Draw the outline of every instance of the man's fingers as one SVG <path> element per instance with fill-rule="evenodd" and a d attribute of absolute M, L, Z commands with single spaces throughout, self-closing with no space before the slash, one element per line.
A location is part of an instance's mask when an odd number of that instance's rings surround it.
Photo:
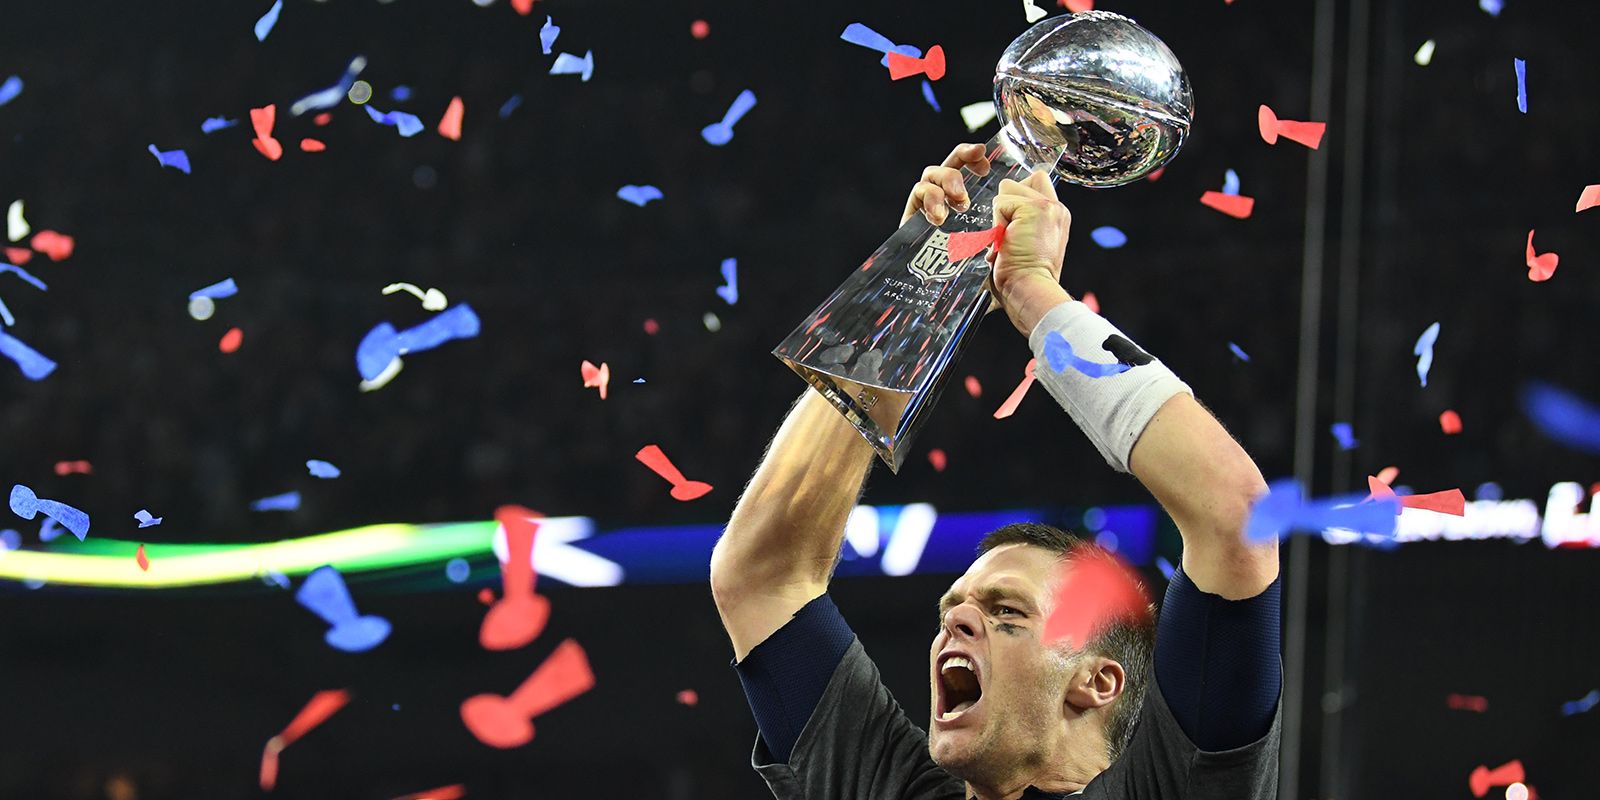
<path fill-rule="evenodd" d="M 933 225 L 943 224 L 948 213 L 945 191 L 935 183 L 924 181 L 914 185 L 905 215 L 906 219 L 920 210 Z"/>
<path fill-rule="evenodd" d="M 930 166 L 923 171 L 922 182 L 936 185 L 942 189 L 946 198 L 951 205 L 958 210 L 964 210 L 968 201 L 968 194 L 959 170 L 946 167 L 936 167 Z"/>
<path fill-rule="evenodd" d="M 1041 169 L 1031 174 L 1022 183 L 1037 192 L 1043 197 L 1053 200 L 1058 199 L 1053 183 L 1051 169 Z"/>
<path fill-rule="evenodd" d="M 971 167 L 976 163 L 980 162 L 987 168 L 987 160 L 985 146 L 981 144 L 967 143 L 956 146 L 941 164 L 941 166 L 950 168 Z"/>

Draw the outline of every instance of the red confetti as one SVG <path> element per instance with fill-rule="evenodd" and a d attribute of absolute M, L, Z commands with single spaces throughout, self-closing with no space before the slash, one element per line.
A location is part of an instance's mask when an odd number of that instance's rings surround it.
<path fill-rule="evenodd" d="M 1254 198 L 1241 195 L 1231 195 L 1216 191 L 1206 191 L 1200 199 L 1201 203 L 1224 214 L 1240 219 L 1249 218 L 1253 212 Z"/>
<path fill-rule="evenodd" d="M 954 233 L 949 235 L 947 247 L 948 258 L 951 263 L 957 263 L 977 255 L 992 245 L 998 249 L 1003 242 L 1005 224 L 1000 224 L 986 230 Z"/>
<path fill-rule="evenodd" d="M 1367 501 L 1398 498 L 1400 508 L 1414 508 L 1458 516 L 1464 516 L 1465 498 L 1460 488 L 1420 495 L 1397 496 L 1388 483 L 1378 477 L 1368 476 L 1369 494 Z"/>
<path fill-rule="evenodd" d="M 892 80 L 898 80 L 924 73 L 929 80 L 936 81 L 943 77 L 946 70 L 945 56 L 941 45 L 933 45 L 922 58 L 914 58 L 892 51 L 888 53 L 888 68 Z"/>
<path fill-rule="evenodd" d="M 326 144 L 320 140 L 309 138 L 303 138 L 299 144 L 301 150 L 305 152 L 322 152 L 326 150 Z"/>
<path fill-rule="evenodd" d="M 1531 281 L 1540 282 L 1548 280 L 1553 274 L 1557 267 L 1560 258 L 1555 252 L 1549 252 L 1537 255 L 1533 244 L 1534 230 L 1529 231 L 1526 249 L 1526 262 L 1529 269 L 1528 277 Z"/>
<path fill-rule="evenodd" d="M 1449 694 L 1447 698 L 1447 707 L 1456 710 L 1465 710 L 1480 713 L 1486 712 L 1488 707 L 1487 699 L 1483 696 L 1455 694 Z"/>
<path fill-rule="evenodd" d="M 974 398 L 981 398 L 982 394 L 982 387 L 980 381 L 974 376 L 969 375 L 965 377 L 964 384 L 966 390 L 969 395 Z"/>
<path fill-rule="evenodd" d="M 1581 193 L 1576 205 L 1575 213 L 1580 212 L 1600 204 L 1600 184 L 1586 186 Z"/>
<path fill-rule="evenodd" d="M 1149 600 L 1133 571 L 1114 555 L 1100 548 L 1087 544 L 1078 546 L 1058 568 L 1058 585 L 1054 593 L 1052 607 L 1041 637 L 1046 644 L 1066 640 L 1074 648 L 1081 648 L 1100 629 L 1116 620 L 1147 613 Z"/>
<path fill-rule="evenodd" d="M 1037 359 L 1030 359 L 1025 367 L 1023 379 L 1007 399 L 994 413 L 994 419 L 1003 419 L 1012 415 L 1035 380 L 1035 372 Z"/>
<path fill-rule="evenodd" d="M 458 142 L 461 138 L 461 130 L 464 111 L 464 102 L 460 96 L 454 96 L 448 105 L 437 127 L 438 133 L 445 138 Z"/>
<path fill-rule="evenodd" d="M 692 689 L 685 689 L 678 692 L 676 696 L 677 702 L 686 706 L 693 707 L 697 705 L 699 701 L 698 693 Z"/>
<path fill-rule="evenodd" d="M 544 629 L 550 614 L 549 599 L 535 593 L 536 574 L 532 564 L 533 547 L 542 514 L 520 506 L 505 505 L 495 511 L 496 520 L 504 531 L 507 544 L 508 560 L 502 563 L 503 598 L 489 609 L 480 626 L 479 639 L 484 649 L 501 651 L 519 648 L 533 641 Z"/>
<path fill-rule="evenodd" d="M 330 717 L 349 702 L 349 693 L 345 690 L 327 690 L 316 693 L 303 709 L 296 715 L 282 732 L 268 740 L 263 755 L 260 774 L 260 783 L 263 790 L 270 791 L 274 788 L 278 770 L 278 756 L 283 750 Z"/>
<path fill-rule="evenodd" d="M 520 746 L 534 739 L 535 731 L 531 719 L 565 703 L 594 687 L 595 680 L 583 648 L 575 640 L 568 639 L 560 644 L 556 649 L 512 695 L 505 697 L 487 693 L 474 696 L 463 702 L 460 712 L 465 725 L 484 745 L 504 749 Z"/>
<path fill-rule="evenodd" d="M 644 332 L 648 335 L 654 336 L 659 332 L 660 328 L 659 324 L 655 319 L 652 318 L 644 320 L 643 327 Z"/>
<path fill-rule="evenodd" d="M 1077 13 L 1093 9 L 1093 0 L 1058 0 L 1060 6 L 1065 8 L 1073 13 Z"/>
<path fill-rule="evenodd" d="M 31 248 L 47 255 L 53 262 L 60 262 L 70 257 L 74 251 L 75 241 L 73 237 L 62 234 L 52 230 L 42 230 L 35 234 L 30 241 Z"/>
<path fill-rule="evenodd" d="M 492 605 L 495 600 L 493 590 L 488 587 L 484 587 L 479 590 L 477 597 L 479 602 L 485 605 Z"/>
<path fill-rule="evenodd" d="M 532 11 L 534 0 L 511 0 L 510 4 L 517 13 L 524 16 L 528 16 Z"/>
<path fill-rule="evenodd" d="M 1160 167 L 1146 176 L 1146 180 L 1153 182 L 1158 181 L 1164 173 L 1164 167 Z"/>
<path fill-rule="evenodd" d="M 1469 778 L 1469 787 L 1475 797 L 1483 798 L 1491 787 L 1524 782 L 1525 778 L 1524 768 L 1520 760 L 1514 760 L 1492 770 L 1481 764 L 1474 769 Z"/>
<path fill-rule="evenodd" d="M 929 451 L 928 458 L 930 463 L 936 471 L 942 473 L 947 465 L 947 457 L 945 453 L 942 449 L 935 448 Z"/>
<path fill-rule="evenodd" d="M 709 34 L 709 26 L 708 22 L 702 19 L 696 19 L 691 25 L 691 35 L 696 39 L 705 39 Z"/>
<path fill-rule="evenodd" d="M 636 459 L 643 463 L 658 475 L 672 484 L 671 496 L 676 499 L 687 502 L 703 496 L 713 489 L 712 485 L 698 481 L 688 481 L 678 469 L 674 466 L 661 449 L 655 445 L 648 445 L 636 453 Z"/>
<path fill-rule="evenodd" d="M 261 154 L 270 160 L 275 161 L 280 159 L 283 153 L 283 148 L 281 143 L 274 138 L 269 137 L 253 139 L 252 143 Z"/>
<path fill-rule="evenodd" d="M 1379 471 L 1377 478 L 1385 484 L 1392 486 L 1394 481 L 1398 478 L 1399 470 L 1398 466 L 1388 466 Z"/>
<path fill-rule="evenodd" d="M 1093 292 L 1086 292 L 1080 300 L 1092 313 L 1100 313 L 1101 307 L 1096 296 Z"/>
<path fill-rule="evenodd" d="M 455 784 L 397 797 L 393 800 L 458 800 L 466 796 L 466 790 L 463 784 Z"/>
<path fill-rule="evenodd" d="M 221 339 L 219 343 L 219 349 L 222 353 L 231 354 L 239 350 L 242 344 L 243 334 L 242 329 L 235 327 L 227 331 Z"/>
<path fill-rule="evenodd" d="M 54 466 L 55 475 L 64 476 L 70 474 L 92 474 L 92 464 L 86 460 L 79 460 L 75 461 L 59 461 Z"/>
<path fill-rule="evenodd" d="M 598 388 L 600 399 L 605 400 L 607 395 L 610 373 L 608 364 L 604 362 L 598 367 L 585 359 L 580 365 L 580 369 L 584 388 Z"/>
<path fill-rule="evenodd" d="M 1460 433 L 1462 429 L 1462 422 L 1458 413 L 1453 410 L 1447 409 L 1440 414 L 1439 421 L 1441 429 L 1446 435 L 1452 435 Z"/>
<path fill-rule="evenodd" d="M 275 120 L 276 107 L 274 103 L 260 108 L 254 108 L 250 110 L 252 125 L 257 137 L 252 142 L 258 151 L 270 160 L 276 161 L 281 157 L 283 150 L 281 143 L 272 136 Z"/>
<path fill-rule="evenodd" d="M 10 247 L 5 247 L 6 260 L 13 265 L 20 266 L 26 265 L 31 259 L 33 255 L 32 251 L 26 248 Z"/>
<path fill-rule="evenodd" d="M 332 117 L 330 112 L 324 112 L 315 116 L 313 119 L 314 124 L 318 126 L 327 126 L 331 121 Z"/>
<path fill-rule="evenodd" d="M 1319 148 L 1321 140 L 1325 132 L 1326 123 L 1283 120 L 1279 120 L 1271 108 L 1264 104 L 1258 108 L 1258 124 L 1261 136 L 1269 145 L 1276 144 L 1280 136 L 1296 142 L 1314 150 Z"/>
<path fill-rule="evenodd" d="M 150 566 L 150 562 L 145 552 L 145 546 L 142 542 L 137 549 L 135 560 L 139 568 L 143 571 L 148 571 Z"/>

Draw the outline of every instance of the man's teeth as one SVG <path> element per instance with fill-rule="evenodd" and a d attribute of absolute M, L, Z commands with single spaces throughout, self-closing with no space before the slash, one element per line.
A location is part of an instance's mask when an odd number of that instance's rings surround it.
<path fill-rule="evenodd" d="M 940 717 L 940 721 L 949 721 L 953 719 L 971 708 L 975 705 L 975 701 L 963 701 L 951 709 L 943 713 Z"/>
<path fill-rule="evenodd" d="M 954 667 L 960 667 L 965 668 L 975 673 L 975 669 L 972 663 L 967 658 L 959 656 L 953 656 L 943 663 L 941 669 L 941 673 L 946 672 Z"/>

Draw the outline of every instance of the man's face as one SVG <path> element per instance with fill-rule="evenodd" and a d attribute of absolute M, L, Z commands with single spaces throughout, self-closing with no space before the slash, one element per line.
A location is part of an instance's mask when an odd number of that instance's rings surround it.
<path fill-rule="evenodd" d="M 1022 544 L 1000 546 L 982 555 L 952 586 L 940 603 L 940 628 L 930 651 L 932 714 L 929 731 L 929 749 L 933 760 L 957 777 L 976 782 L 997 778 L 1009 773 L 1037 769 L 1049 757 L 1053 732 L 1059 731 L 1065 693 L 1065 656 L 1040 643 L 1058 563 L 1058 555 L 1044 548 Z"/>

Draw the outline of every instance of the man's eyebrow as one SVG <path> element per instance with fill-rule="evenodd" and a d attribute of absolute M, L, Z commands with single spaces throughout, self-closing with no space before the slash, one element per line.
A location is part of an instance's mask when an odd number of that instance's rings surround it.
<path fill-rule="evenodd" d="M 1033 606 L 1033 601 L 1027 594 L 1007 585 L 985 587 L 976 593 L 985 603 L 992 603 L 1004 600 L 1022 605 Z M 945 594 L 939 601 L 938 610 L 941 617 L 952 607 L 959 602 L 960 594 L 951 591 Z"/>

